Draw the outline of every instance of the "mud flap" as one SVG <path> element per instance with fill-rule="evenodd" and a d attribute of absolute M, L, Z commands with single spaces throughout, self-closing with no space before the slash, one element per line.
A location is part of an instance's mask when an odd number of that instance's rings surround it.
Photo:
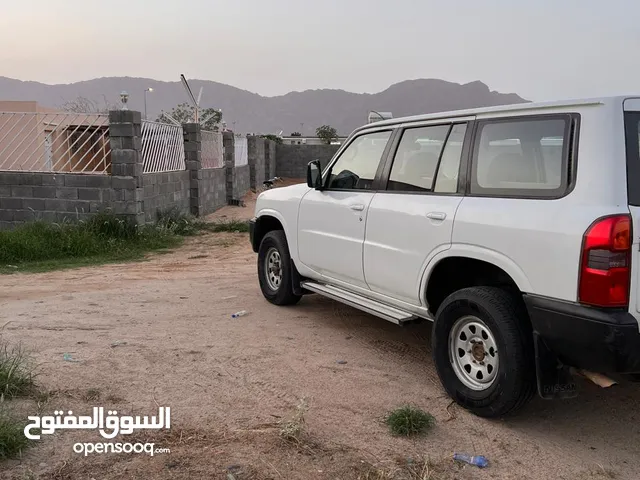
<path fill-rule="evenodd" d="M 293 260 L 291 260 L 291 270 L 292 290 L 295 295 L 305 295 L 313 292 L 311 292 L 303 288 L 302 288 L 301 284 L 303 280 L 297 269 Z"/>
<path fill-rule="evenodd" d="M 534 340 L 536 372 L 538 393 L 541 398 L 549 400 L 554 399 L 564 399 L 573 398 L 578 396 L 577 385 L 569 367 L 563 364 L 557 357 L 547 346 L 537 331 L 533 333 Z"/>

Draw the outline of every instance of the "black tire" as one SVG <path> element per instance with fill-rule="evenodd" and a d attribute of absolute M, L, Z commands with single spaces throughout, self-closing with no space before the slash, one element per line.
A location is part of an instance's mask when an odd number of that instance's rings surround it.
<path fill-rule="evenodd" d="M 494 287 L 474 287 L 460 290 L 447 297 L 438 309 L 432 335 L 432 352 L 438 374 L 447 393 L 462 407 L 481 417 L 500 417 L 515 412 L 529 401 L 535 391 L 535 369 L 532 333 L 526 310 L 518 294 Z M 449 335 L 457 320 L 470 315 L 480 319 L 490 330 L 497 345 L 498 367 L 492 384 L 484 390 L 475 390 L 465 385 L 460 379 L 453 365 L 455 361 L 450 358 Z"/>
<path fill-rule="evenodd" d="M 263 294 L 266 299 L 273 304 L 282 306 L 295 304 L 299 302 L 301 296 L 294 294 L 292 282 L 292 264 L 285 233 L 281 230 L 275 230 L 266 234 L 262 240 L 259 248 L 258 257 L 258 275 L 260 287 Z M 267 278 L 267 269 L 265 265 L 267 254 L 271 249 L 275 249 L 280 254 L 282 273 L 282 279 L 277 289 L 271 287 Z"/>

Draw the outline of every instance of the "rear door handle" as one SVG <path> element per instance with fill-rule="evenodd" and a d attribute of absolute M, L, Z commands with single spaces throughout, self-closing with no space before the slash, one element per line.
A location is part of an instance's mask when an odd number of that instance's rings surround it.
<path fill-rule="evenodd" d="M 364 205 L 360 204 L 353 204 L 355 205 L 350 205 L 350 209 L 354 210 L 355 211 L 363 211 L 365 207 Z"/>
<path fill-rule="evenodd" d="M 442 212 L 431 212 L 426 215 L 428 219 L 437 220 L 441 221 L 446 219 L 446 213 Z"/>

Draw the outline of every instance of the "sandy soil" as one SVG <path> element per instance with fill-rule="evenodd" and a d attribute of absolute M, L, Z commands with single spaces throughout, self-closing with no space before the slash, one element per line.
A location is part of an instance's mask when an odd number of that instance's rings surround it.
<path fill-rule="evenodd" d="M 23 479 L 199 478 L 224 479 L 380 479 L 384 478 L 479 479 L 632 479 L 640 477 L 640 385 L 624 384 L 605 391 L 585 381 L 580 384 L 582 395 L 572 401 L 546 402 L 536 398 L 517 418 L 498 421 L 481 420 L 452 405 L 439 384 L 429 353 L 429 324 L 401 328 L 319 296 L 307 296 L 297 307 L 277 308 L 263 300 L 257 284 L 255 259 L 246 234 L 209 234 L 192 238 L 176 252 L 152 256 L 145 262 L 39 274 L 0 276 L 0 326 L 7 322 L 3 335 L 11 341 L 20 341 L 33 351 L 40 370 L 39 382 L 50 396 L 17 404 L 25 416 L 62 409 L 88 414 L 93 406 L 116 408 L 123 414 L 154 415 L 159 405 L 172 407 L 172 429 L 168 432 L 136 434 L 134 438 L 172 449 L 171 453 L 155 455 L 107 454 L 85 457 L 72 452 L 74 442 L 102 441 L 97 431 L 68 431 L 45 437 L 20 460 L 0 464 L 0 478 Z M 388 411 L 409 402 L 434 414 L 438 423 L 428 435 L 412 441 L 391 436 L 382 420 Z M 307 401 L 305 432 L 299 442 L 286 442 L 279 437 L 279 422 L 289 417 L 302 397 Z M 492 465 L 484 470 L 454 467 L 449 459 L 453 451 L 487 455 Z M 225 207 L 213 218 L 249 218 L 253 214 L 252 194 L 244 207 Z M 429 474 L 410 476 L 406 467 L 429 457 L 436 466 Z M 230 314 L 245 309 L 249 315 L 234 319 Z M 64 362 L 63 353 L 69 353 L 80 362 Z M 386 471 L 375 475 L 373 467 Z"/>

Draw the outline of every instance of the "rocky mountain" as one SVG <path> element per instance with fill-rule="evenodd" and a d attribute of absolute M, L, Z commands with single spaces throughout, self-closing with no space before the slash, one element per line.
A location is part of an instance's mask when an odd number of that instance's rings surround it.
<path fill-rule="evenodd" d="M 381 92 L 373 94 L 361 94 L 332 89 L 310 90 L 289 93 L 281 96 L 267 97 L 218 82 L 197 80 L 189 80 L 195 96 L 203 86 L 201 106 L 223 109 L 223 117 L 230 128 L 235 121 L 235 130 L 239 132 L 277 133 L 282 130 L 285 135 L 300 130 L 303 122 L 305 135 L 313 135 L 317 126 L 329 124 L 335 127 L 341 135 L 347 135 L 355 128 L 366 123 L 369 110 L 393 112 L 394 117 L 417 114 L 477 107 L 527 102 L 514 93 L 505 94 L 490 90 L 487 85 L 479 81 L 463 84 L 459 84 L 436 79 L 406 80 L 393 85 Z M 129 92 L 129 108 L 144 111 L 144 90 L 151 87 L 154 91 L 147 94 L 148 119 L 155 119 L 162 110 L 168 111 L 178 104 L 188 100 L 180 82 L 164 82 L 145 78 L 115 77 L 101 78 L 69 84 L 51 85 L 36 82 L 0 77 L 0 100 L 35 100 L 44 106 L 58 107 L 79 97 L 86 97 L 101 106 L 108 104 L 119 105 L 119 94 L 122 90 Z"/>

